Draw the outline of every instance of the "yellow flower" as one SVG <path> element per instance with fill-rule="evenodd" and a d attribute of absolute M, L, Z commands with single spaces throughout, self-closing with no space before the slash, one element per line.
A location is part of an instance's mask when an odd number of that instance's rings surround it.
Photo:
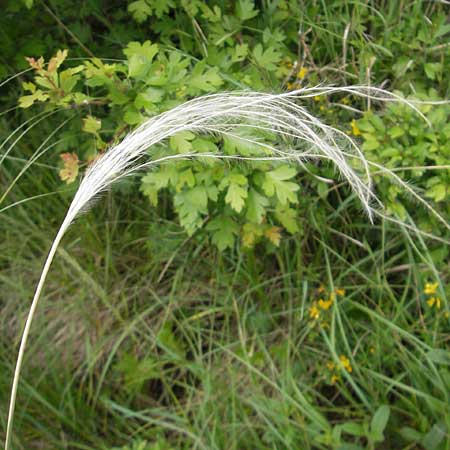
<path fill-rule="evenodd" d="M 320 311 L 317 307 L 315 302 L 309 309 L 309 314 L 310 318 L 314 319 L 315 320 L 319 318 L 320 316 Z"/>
<path fill-rule="evenodd" d="M 327 368 L 330 370 L 333 370 L 335 368 L 335 364 L 331 361 L 330 360 L 327 364 Z"/>
<path fill-rule="evenodd" d="M 315 95 L 317 96 L 313 96 L 314 101 L 318 102 L 322 100 L 322 97 L 319 95 Z"/>
<path fill-rule="evenodd" d="M 302 67 L 297 74 L 297 77 L 301 80 L 303 80 L 307 74 L 309 70 L 308 68 Z"/>
<path fill-rule="evenodd" d="M 342 104 L 349 105 L 350 103 L 350 101 L 348 97 L 344 97 L 341 101 Z"/>
<path fill-rule="evenodd" d="M 317 290 L 317 291 L 319 294 L 325 292 L 325 288 L 322 284 Z"/>
<path fill-rule="evenodd" d="M 344 296 L 346 291 L 345 290 L 345 289 L 340 288 L 336 288 L 335 291 L 336 295 L 340 296 Z"/>
<path fill-rule="evenodd" d="M 427 303 L 430 307 L 431 309 L 434 305 L 438 309 L 442 308 L 441 307 L 441 301 L 440 297 L 432 297 L 427 300 Z"/>
<path fill-rule="evenodd" d="M 340 380 L 340 377 L 338 375 L 334 374 L 331 377 L 331 384 L 336 384 L 336 382 Z"/>
<path fill-rule="evenodd" d="M 293 83 L 288 82 L 287 84 L 287 88 L 288 90 L 292 90 L 294 86 Z"/>
<path fill-rule="evenodd" d="M 435 294 L 439 284 L 437 282 L 435 283 L 426 283 L 424 291 L 425 294 L 429 295 L 433 295 Z"/>
<path fill-rule="evenodd" d="M 331 298 L 328 300 L 319 299 L 318 302 L 319 307 L 323 310 L 327 310 L 331 307 L 333 303 L 333 299 Z"/>
<path fill-rule="evenodd" d="M 372 346 L 369 350 L 370 353 L 373 354 L 375 353 L 375 348 L 373 347 Z"/>
<path fill-rule="evenodd" d="M 353 371 L 351 370 L 353 370 L 349 360 L 345 355 L 341 355 L 339 358 L 339 359 L 341 363 L 342 367 L 350 373 Z"/>
<path fill-rule="evenodd" d="M 358 136 L 361 135 L 361 132 L 355 119 L 354 118 L 351 122 L 352 133 L 354 136 Z"/>

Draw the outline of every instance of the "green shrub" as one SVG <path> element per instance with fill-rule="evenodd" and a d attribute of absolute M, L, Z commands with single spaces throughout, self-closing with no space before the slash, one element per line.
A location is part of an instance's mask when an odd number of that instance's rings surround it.
<path fill-rule="evenodd" d="M 423 197 L 429 199 L 445 218 L 450 218 L 450 209 L 448 201 L 450 190 L 450 170 L 448 164 L 450 157 L 450 104 L 443 104 L 438 106 L 424 105 L 418 107 L 429 122 L 429 124 L 412 109 L 400 104 L 393 103 L 388 105 L 382 113 L 366 112 L 363 118 L 357 122 L 358 134 L 361 133 L 363 140 L 362 148 L 369 159 L 395 171 L 400 178 L 408 182 Z M 406 220 L 409 211 L 413 211 L 412 216 L 418 223 L 421 229 L 439 234 L 442 229 L 436 222 L 435 218 L 422 209 L 416 210 L 411 203 L 411 199 L 405 198 L 405 191 L 386 177 L 380 175 L 375 175 L 377 190 L 384 201 L 389 211 Z M 427 95 L 415 95 L 416 99 L 431 101 L 443 101 L 432 89 Z M 374 167 L 373 172 L 379 174 L 379 168 Z"/>
<path fill-rule="evenodd" d="M 150 23 L 152 40 L 133 41 L 123 45 L 125 59 L 105 60 L 94 58 L 69 63 L 66 51 L 60 52 L 46 65 L 43 59 L 27 59 L 34 70 L 34 80 L 21 84 L 27 93 L 18 100 L 23 109 L 42 102 L 47 109 L 62 108 L 59 116 L 70 118 L 55 149 L 61 152 L 61 178 L 68 183 L 73 182 L 91 160 L 148 117 L 169 109 L 191 97 L 229 89 L 282 90 L 318 83 L 323 74 L 315 61 L 327 62 L 329 46 L 343 46 L 341 40 L 321 32 L 320 23 L 328 23 L 330 13 L 340 13 L 332 24 L 335 34 L 343 32 L 345 19 L 351 12 L 337 5 L 300 7 L 293 2 L 283 0 L 259 9 L 252 0 L 241 0 L 231 3 L 139 0 L 129 3 L 127 12 L 115 9 L 110 12 L 118 24 L 113 28 L 107 23 L 108 29 L 121 37 L 124 15 L 130 14 L 137 24 L 127 35 L 139 36 Z M 143 176 L 140 190 L 155 207 L 164 197 L 164 214 L 176 213 L 182 226 L 189 235 L 202 228 L 221 251 L 239 242 L 249 248 L 262 240 L 278 246 L 283 230 L 295 234 L 304 227 L 298 212 L 298 194 L 326 199 L 329 186 L 314 175 L 306 175 L 302 180 L 302 190 L 298 189 L 297 169 L 264 162 L 219 163 L 205 160 L 185 161 L 164 165 Z M 409 49 L 414 65 L 422 64 L 423 70 L 416 84 L 433 83 L 441 90 L 446 89 L 442 74 L 449 63 L 442 56 L 442 50 L 434 48 L 442 42 L 448 29 L 438 8 L 431 29 L 420 15 L 400 23 L 392 10 L 388 16 L 393 37 L 378 32 L 376 41 L 365 41 L 363 28 L 355 27 L 350 34 L 349 46 L 358 55 L 348 70 L 363 82 L 366 78 L 365 67 L 393 67 L 389 73 L 376 72 L 386 76 L 393 76 L 399 86 L 405 88 L 410 85 L 411 63 L 401 70 L 402 58 L 393 65 L 388 61 L 396 58 L 395 53 L 408 54 L 401 36 L 416 27 L 420 36 L 418 47 Z M 424 155 L 449 135 L 445 128 L 426 129 L 415 112 L 392 104 L 379 121 L 379 115 L 369 113 L 359 123 L 364 139 L 364 149 L 372 160 L 396 168 L 400 157 L 403 165 L 415 165 L 436 160 Z M 235 138 L 220 138 L 183 133 L 153 151 L 157 154 L 218 151 L 229 156 L 240 153 L 251 157 L 257 149 L 246 140 L 271 139 L 266 135 L 249 135 L 243 128 Z M 443 202 L 446 194 L 446 172 L 423 172 L 425 178 L 419 180 L 414 170 L 413 179 L 432 201 Z M 405 210 L 400 198 L 400 189 L 384 178 L 379 181 L 378 191 L 391 212 L 404 219 Z M 332 107 L 340 98 L 308 105 L 325 113 L 341 128 L 354 117 L 344 108 Z M 380 30 L 386 23 L 378 17 L 371 18 L 369 7 L 360 7 L 360 23 Z M 82 15 L 100 20 L 101 4 L 96 2 L 82 8 Z M 297 26 L 309 17 L 318 20 L 317 29 L 313 26 L 302 36 Z M 428 111 L 431 119 L 445 121 L 444 106 Z M 412 130 L 403 132 L 390 124 L 399 118 Z M 334 177 L 328 169 L 311 167 L 312 174 Z M 435 49 L 424 58 L 415 55 L 429 45 Z M 72 8 L 63 1 L 58 9 L 70 16 Z M 84 38 L 79 41 L 79 51 L 89 42 Z M 79 35 L 84 37 L 92 33 L 90 29 Z M 425 218 L 426 230 L 433 227 Z M 421 131 L 414 134 L 414 122 Z M 409 179 L 409 172 L 398 174 Z M 29 9 L 34 2 L 28 1 L 26 5 Z M 346 99 L 359 105 L 359 100 Z M 314 50 L 314 58 L 306 40 Z M 37 14 L 33 7 L 29 14 Z M 39 47 L 24 50 L 36 51 Z"/>

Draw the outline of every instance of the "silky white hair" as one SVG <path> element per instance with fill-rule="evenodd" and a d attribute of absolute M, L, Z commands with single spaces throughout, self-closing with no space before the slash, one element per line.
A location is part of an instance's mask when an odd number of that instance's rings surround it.
<path fill-rule="evenodd" d="M 302 106 L 298 104 L 298 100 L 320 95 L 339 93 L 356 95 L 386 101 L 401 101 L 423 116 L 413 102 L 378 88 L 362 86 L 340 87 L 323 87 L 305 88 L 283 94 L 272 94 L 252 92 L 232 92 L 207 95 L 186 102 L 168 111 L 149 119 L 98 158 L 87 170 L 71 203 L 61 226 L 53 242 L 45 262 L 26 321 L 20 344 L 10 398 L 5 450 L 10 450 L 16 396 L 25 349 L 31 325 L 49 269 L 61 240 L 74 219 L 89 207 L 93 199 L 117 180 L 145 167 L 173 159 L 197 157 L 228 158 L 294 161 L 302 165 L 305 161 L 326 160 L 332 163 L 342 179 L 346 181 L 358 198 L 370 221 L 376 214 L 394 222 L 401 222 L 382 213 L 382 204 L 373 191 L 370 167 L 374 166 L 382 173 L 388 175 L 407 192 L 431 211 L 449 229 L 447 222 L 407 184 L 393 172 L 377 164 L 367 161 L 355 142 L 345 133 L 323 123 Z M 241 136 L 237 138 L 252 144 L 258 144 L 262 154 L 250 157 L 243 155 L 234 156 L 208 153 L 195 153 L 171 155 L 155 160 L 148 160 L 152 146 L 180 132 L 186 131 L 236 137 L 232 131 L 242 127 L 271 133 L 280 137 L 284 147 Z M 402 224 L 416 232 L 415 226 Z"/>

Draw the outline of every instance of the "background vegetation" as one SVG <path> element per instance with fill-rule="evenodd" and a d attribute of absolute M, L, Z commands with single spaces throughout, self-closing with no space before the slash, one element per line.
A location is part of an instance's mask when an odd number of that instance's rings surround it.
<path fill-rule="evenodd" d="M 33 330 L 20 389 L 13 448 L 165 450 L 172 449 L 450 449 L 449 246 L 414 235 L 382 220 L 371 226 L 356 200 L 327 165 L 294 166 L 263 163 L 213 163 L 186 161 L 170 164 L 120 183 L 75 224 L 59 250 Z M 0 405 L 7 405 L 18 340 L 41 265 L 86 165 L 146 118 L 203 93 L 240 89 L 280 92 L 320 83 L 377 85 L 411 98 L 440 100 L 449 98 L 450 26 L 446 2 L 399 1 L 215 1 L 153 0 L 121 1 L 6 1 L 0 17 L 1 182 L 0 323 Z M 350 95 L 312 97 L 306 106 L 319 117 L 356 138 L 369 159 L 393 169 L 446 218 L 450 218 L 450 105 L 420 107 L 432 126 L 401 104 L 380 105 Z M 446 229 L 374 168 L 376 190 L 390 214 L 447 240 Z M 216 150 L 251 155 L 262 149 L 247 144 L 245 138 L 273 138 L 240 131 L 236 139 L 179 134 L 154 151 L 165 154 Z M 0 414 L 0 435 L 5 431 L 6 415 Z"/>

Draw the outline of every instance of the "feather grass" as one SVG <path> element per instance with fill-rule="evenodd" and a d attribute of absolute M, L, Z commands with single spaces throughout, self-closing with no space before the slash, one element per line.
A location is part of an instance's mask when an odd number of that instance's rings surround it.
<path fill-rule="evenodd" d="M 10 450 L 17 392 L 26 346 L 31 326 L 45 281 L 58 247 L 68 228 L 77 217 L 88 209 L 94 199 L 116 181 L 145 167 L 178 158 L 204 157 L 262 160 L 293 160 L 300 164 L 312 160 L 327 160 L 333 163 L 340 175 L 349 185 L 359 199 L 370 220 L 376 215 L 384 217 L 388 220 L 401 223 L 381 212 L 382 204 L 373 191 L 370 170 L 373 164 L 366 160 L 357 145 L 348 135 L 323 123 L 298 104 L 298 100 L 318 95 L 341 93 L 352 94 L 383 101 L 401 101 L 424 117 L 415 105 L 423 102 L 413 102 L 378 88 L 363 86 L 340 87 L 324 87 L 306 88 L 282 94 L 269 94 L 249 92 L 233 92 L 209 95 L 194 99 L 150 119 L 129 134 L 118 144 L 108 150 L 88 168 L 83 178 L 52 244 L 38 282 L 22 335 L 13 379 L 8 416 L 5 450 Z M 262 154 L 254 157 L 232 156 L 217 154 L 201 154 L 172 155 L 155 160 L 146 161 L 149 149 L 154 145 L 182 131 L 215 134 L 236 137 L 233 131 L 237 126 L 271 132 L 284 140 L 284 149 L 248 138 L 238 138 L 260 146 Z M 391 171 L 379 165 L 374 165 L 383 173 L 391 177 L 418 201 L 425 206 L 449 228 L 445 220 L 407 184 Z M 357 172 L 354 166 L 360 166 L 362 170 Z M 414 231 L 418 231 L 414 226 L 406 225 Z"/>

